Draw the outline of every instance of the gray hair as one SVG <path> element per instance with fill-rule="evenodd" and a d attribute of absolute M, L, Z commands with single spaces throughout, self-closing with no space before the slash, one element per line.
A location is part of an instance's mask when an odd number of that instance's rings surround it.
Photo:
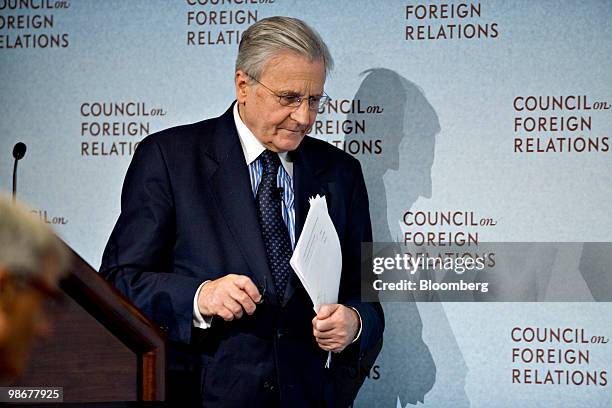
<path fill-rule="evenodd" d="M 333 69 L 333 60 L 326 45 L 317 32 L 300 19 L 278 16 L 263 19 L 250 26 L 243 34 L 239 46 L 239 50 L 236 62 L 236 71 L 241 70 L 256 79 L 260 78 L 267 63 L 275 56 L 285 52 L 292 52 L 305 57 L 311 61 L 323 60 L 327 75 Z"/>
<path fill-rule="evenodd" d="M 41 277 L 47 269 L 45 264 L 51 257 L 55 262 L 55 268 L 47 273 L 54 273 L 51 277 L 55 282 L 65 273 L 69 259 L 67 251 L 62 243 L 49 226 L 44 223 L 25 205 L 11 201 L 8 197 L 0 195 L 0 266 L 5 267 L 12 276 L 24 279 Z"/>

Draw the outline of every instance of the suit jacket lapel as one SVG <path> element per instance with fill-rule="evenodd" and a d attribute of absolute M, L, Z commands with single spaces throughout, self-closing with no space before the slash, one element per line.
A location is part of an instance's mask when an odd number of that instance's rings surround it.
<path fill-rule="evenodd" d="M 210 175 L 209 180 L 214 199 L 237 243 L 241 253 L 259 281 L 254 283 L 260 287 L 265 286 L 267 292 L 266 301 L 277 304 L 276 295 L 271 273 L 267 263 L 265 250 L 256 211 L 248 170 L 233 118 L 232 106 L 228 111 L 217 120 L 217 128 L 210 143 L 203 146 L 205 173 Z"/>

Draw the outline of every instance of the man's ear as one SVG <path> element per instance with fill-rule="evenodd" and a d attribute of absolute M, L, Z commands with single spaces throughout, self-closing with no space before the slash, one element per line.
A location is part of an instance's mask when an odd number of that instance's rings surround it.
<path fill-rule="evenodd" d="M 236 96 L 238 104 L 245 104 L 249 89 L 249 84 L 250 78 L 245 72 L 241 70 L 237 70 L 235 74 Z"/>
<path fill-rule="evenodd" d="M 0 266 L 0 299 L 5 291 L 9 282 L 9 275 L 7 270 L 5 266 L 1 265 Z"/>
<path fill-rule="evenodd" d="M 4 343 L 6 338 L 9 336 L 8 329 L 9 331 L 9 325 L 7 319 L 8 315 L 4 308 L 0 307 L 0 345 Z"/>
<path fill-rule="evenodd" d="M 11 277 L 6 268 L 2 265 L 0 265 L 0 313 L 6 313 L 6 312 L 14 297 L 14 287 L 12 282 Z M 1 320 L 4 316 L 0 316 Z"/>
<path fill-rule="evenodd" d="M 9 335 L 8 330 L 10 330 L 9 323 L 10 303 L 13 296 L 13 289 L 8 271 L 3 265 L 0 265 L 0 345 L 3 345 Z"/>

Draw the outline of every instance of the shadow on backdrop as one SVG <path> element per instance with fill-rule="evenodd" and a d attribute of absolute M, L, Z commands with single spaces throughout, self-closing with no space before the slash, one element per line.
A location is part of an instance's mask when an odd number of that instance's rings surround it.
<path fill-rule="evenodd" d="M 390 69 L 378 68 L 365 71 L 363 80 L 353 99 L 360 101 L 361 107 L 378 106 L 383 110 L 379 113 L 349 113 L 346 120 L 353 122 L 365 119 L 365 131 L 345 135 L 346 145 L 354 141 L 366 144 L 372 140 L 381 140 L 381 154 L 354 156 L 360 159 L 368 190 L 374 242 L 402 242 L 402 233 L 400 225 L 404 212 L 409 210 L 419 197 L 430 198 L 432 189 L 431 170 L 434 158 L 435 136 L 441 130 L 437 114 L 418 86 Z M 464 388 L 467 369 L 443 308 L 440 303 L 430 303 L 426 305 L 428 320 L 432 320 L 431 334 L 435 337 L 436 348 L 446 360 L 439 362 L 439 366 L 445 367 L 443 379 L 430 350 L 423 337 L 423 325 L 420 314 L 411 292 L 407 292 L 405 301 L 400 303 L 383 303 L 386 321 L 383 348 L 377 362 L 380 368 L 380 379 L 366 381 L 355 404 L 357 406 L 379 407 L 402 406 L 425 401 L 425 397 L 438 383 L 440 395 L 457 407 L 470 406 Z M 453 361 L 446 361 L 450 355 Z"/>
<path fill-rule="evenodd" d="M 586 242 L 583 246 L 579 267 L 581 274 L 585 281 L 595 301 L 602 302 L 612 302 L 612 281 L 611 277 L 612 253 L 612 243 L 606 242 Z"/>

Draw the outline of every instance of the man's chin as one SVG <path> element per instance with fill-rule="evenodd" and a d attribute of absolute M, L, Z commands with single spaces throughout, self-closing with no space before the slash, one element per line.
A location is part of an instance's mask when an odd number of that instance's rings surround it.
<path fill-rule="evenodd" d="M 303 139 L 305 135 L 301 132 L 287 132 L 291 134 L 286 137 L 281 138 L 277 143 L 274 143 L 274 146 L 278 151 L 283 152 L 288 151 L 292 151 L 298 148 Z"/>

